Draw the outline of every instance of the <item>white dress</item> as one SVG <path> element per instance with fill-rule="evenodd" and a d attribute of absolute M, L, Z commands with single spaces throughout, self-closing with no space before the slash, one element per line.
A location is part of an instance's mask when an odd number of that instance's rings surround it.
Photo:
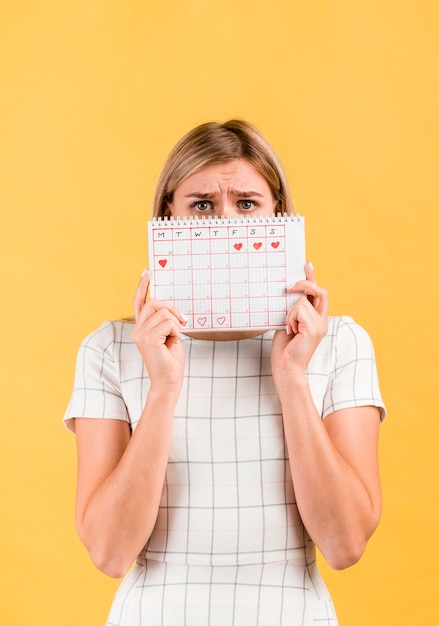
<path fill-rule="evenodd" d="M 241 341 L 213 342 L 182 337 L 186 353 L 186 371 L 182 390 L 175 412 L 171 451 L 157 521 L 150 539 L 116 594 L 106 626 L 281 626 L 337 625 L 337 621 L 331 599 L 316 567 L 315 548 L 304 527 L 297 509 L 283 434 L 281 410 L 271 374 L 270 354 L 273 332 Z M 83 342 L 78 355 L 74 391 L 64 419 L 73 431 L 75 417 L 127 420 L 134 430 L 143 408 L 149 387 L 148 374 L 131 336 L 132 325 L 122 322 L 106 322 Z M 372 345 L 368 334 L 349 317 L 331 317 L 329 329 L 310 362 L 307 373 L 315 404 L 323 419 L 336 409 L 369 405 L 379 406 L 383 417 L 385 410 L 380 394 Z"/>

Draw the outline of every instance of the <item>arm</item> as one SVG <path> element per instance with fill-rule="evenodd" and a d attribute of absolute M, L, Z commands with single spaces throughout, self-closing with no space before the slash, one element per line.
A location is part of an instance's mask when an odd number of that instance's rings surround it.
<path fill-rule="evenodd" d="M 305 373 L 308 362 L 326 332 L 327 324 L 327 293 L 315 284 L 313 271 L 307 266 L 307 280 L 299 283 L 292 290 L 305 292 L 312 299 L 301 297 L 288 314 L 289 334 L 278 332 L 273 341 L 272 357 L 273 375 L 282 406 L 285 434 L 297 504 L 304 524 L 308 532 L 330 565 L 337 570 L 347 567 L 359 560 L 369 538 L 377 526 L 381 511 L 381 496 L 378 467 L 377 445 L 379 425 L 379 411 L 375 406 L 344 409 L 333 413 L 322 420 L 315 407 Z"/>
<path fill-rule="evenodd" d="M 120 577 L 125 573 L 148 539 L 156 521 L 169 453 L 174 410 L 180 392 L 184 369 L 184 354 L 182 344 L 178 341 L 182 321 L 177 310 L 170 306 L 153 300 L 145 301 L 149 280 L 148 273 L 140 283 L 134 301 L 136 321 L 132 335 L 148 370 L 151 380 L 151 387 L 139 422 L 132 436 L 127 423 L 115 420 L 100 420 L 84 418 L 75 420 L 78 454 L 78 480 L 76 506 L 76 517 L 78 532 L 98 568 L 111 576 Z"/>

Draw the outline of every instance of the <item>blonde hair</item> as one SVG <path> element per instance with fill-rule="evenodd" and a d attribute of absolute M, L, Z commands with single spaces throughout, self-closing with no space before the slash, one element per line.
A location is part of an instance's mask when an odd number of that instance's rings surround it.
<path fill-rule="evenodd" d="M 194 128 L 183 136 L 170 153 L 159 178 L 153 202 L 153 217 L 162 217 L 169 214 L 168 205 L 172 201 L 174 192 L 185 179 L 205 167 L 221 162 L 225 162 L 237 158 L 247 159 L 266 180 L 277 203 L 276 212 L 294 215 L 294 209 L 287 181 L 278 157 L 265 139 L 257 129 L 249 123 L 241 120 L 230 120 L 224 123 L 212 122 L 205 123 Z"/>

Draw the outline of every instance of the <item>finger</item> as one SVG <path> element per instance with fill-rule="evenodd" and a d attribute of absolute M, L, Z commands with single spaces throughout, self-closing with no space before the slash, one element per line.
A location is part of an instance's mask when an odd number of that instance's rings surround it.
<path fill-rule="evenodd" d="M 289 312 L 287 316 L 287 335 L 289 329 L 293 335 L 299 333 L 299 324 L 303 323 L 308 320 L 309 316 L 307 309 L 310 305 L 310 304 L 306 297 L 304 295 L 298 299 L 293 307 Z M 315 314 L 315 310 L 313 309 L 313 310 Z"/>
<path fill-rule="evenodd" d="M 312 282 L 316 282 L 315 274 L 313 265 L 310 261 L 305 264 L 305 271 L 306 279 L 312 281 Z"/>
<path fill-rule="evenodd" d="M 325 317 L 328 315 L 328 294 L 326 290 L 309 281 L 304 291 L 307 296 L 308 300 L 311 305 L 317 312 L 320 316 Z"/>
<path fill-rule="evenodd" d="M 137 288 L 135 294 L 133 301 L 133 305 L 134 313 L 136 322 L 140 316 L 141 311 L 145 303 L 149 286 L 150 280 L 150 273 L 148 269 L 145 269 L 142 273 L 142 275 Z"/>
<path fill-rule="evenodd" d="M 165 344 L 168 348 L 172 347 L 180 338 L 181 330 L 181 326 L 175 318 L 171 317 L 166 317 L 150 329 L 150 335 L 146 343 L 152 343 L 154 344 L 157 339 L 161 343 Z"/>
<path fill-rule="evenodd" d="M 323 298 L 327 297 L 327 292 L 324 288 L 320 287 L 317 283 L 310 280 L 302 280 L 291 286 L 287 288 L 287 293 L 302 293 L 308 296 L 316 298 Z"/>
<path fill-rule="evenodd" d="M 179 340 L 181 329 L 181 325 L 178 319 L 168 310 L 163 306 L 153 315 L 146 318 L 145 320 L 137 322 L 132 332 L 132 337 L 137 345 L 149 345 L 164 344 L 169 347 Z"/>
<path fill-rule="evenodd" d="M 322 296 L 312 296 L 312 301 L 309 300 L 309 296 L 303 296 L 298 299 L 289 311 L 287 315 L 287 334 L 289 327 L 293 333 L 297 333 L 298 324 L 309 319 L 308 315 L 312 314 L 315 321 L 319 326 L 321 322 L 325 327 L 327 324 L 327 314 L 328 306 L 326 294 Z"/>
<path fill-rule="evenodd" d="M 152 326 L 162 320 L 171 317 L 179 322 L 179 324 L 185 326 L 187 322 L 187 319 L 179 309 L 170 303 L 165 301 L 161 301 L 153 298 L 150 298 L 142 307 L 137 320 L 137 323 L 141 326 L 148 322 L 150 320 L 152 320 Z"/>
<path fill-rule="evenodd" d="M 316 283 L 316 280 L 313 266 L 311 262 L 307 262 L 304 267 L 305 273 L 305 279 L 296 282 L 296 283 L 292 284 L 287 287 L 287 292 L 291 293 L 296 292 L 302 291 L 301 286 L 303 282 L 308 281 Z"/>
<path fill-rule="evenodd" d="M 299 326 L 304 327 L 309 329 L 313 328 L 321 330 L 326 329 L 327 323 L 327 319 L 325 315 L 321 315 L 312 303 L 303 295 L 295 304 L 289 312 L 287 316 L 287 328 L 289 326 L 294 334 L 299 333 Z"/>

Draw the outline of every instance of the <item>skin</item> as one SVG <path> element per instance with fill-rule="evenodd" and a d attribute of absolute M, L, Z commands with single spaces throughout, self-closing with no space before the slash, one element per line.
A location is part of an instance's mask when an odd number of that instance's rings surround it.
<path fill-rule="evenodd" d="M 378 463 L 379 410 L 370 406 L 335 411 L 322 421 L 314 405 L 305 373 L 307 365 L 327 330 L 328 295 L 317 283 L 312 266 L 306 264 L 306 279 L 288 288 L 289 293 L 303 293 L 288 313 L 286 331 L 276 331 L 272 345 L 272 369 L 274 382 L 282 405 L 285 435 L 297 504 L 304 524 L 311 537 L 330 565 L 336 569 L 346 568 L 359 560 L 369 538 L 377 526 L 381 512 L 381 496 Z M 149 538 L 156 520 L 169 454 L 174 411 L 183 381 L 185 354 L 180 338 L 185 322 L 179 311 L 169 303 L 147 298 L 150 274 L 146 270 L 139 284 L 134 299 L 135 323 L 132 336 L 150 376 L 151 388 L 137 427 L 132 435 L 126 421 L 79 418 L 75 420 L 78 455 L 78 476 L 76 510 L 76 521 L 79 534 L 96 566 L 110 576 L 120 577 L 124 575 Z M 265 179 L 246 160 L 236 160 L 208 167 L 185 180 L 175 192 L 169 208 L 172 216 L 215 215 L 272 215 L 276 205 Z M 230 340 L 250 337 L 261 333 L 231 333 L 219 331 L 198 336 L 205 340 Z"/>

